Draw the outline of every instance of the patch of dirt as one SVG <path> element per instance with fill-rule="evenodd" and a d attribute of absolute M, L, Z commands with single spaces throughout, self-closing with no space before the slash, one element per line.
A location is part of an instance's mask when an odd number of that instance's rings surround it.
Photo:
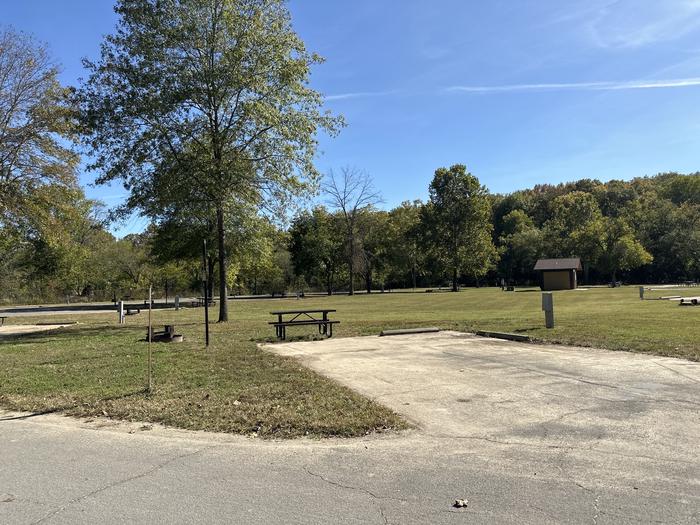
<path fill-rule="evenodd" d="M 43 324 L 39 325 L 33 324 L 27 324 L 25 325 L 6 325 L 0 326 L 0 337 L 14 336 L 19 335 L 41 332 L 50 331 L 72 325 L 68 324 Z"/>

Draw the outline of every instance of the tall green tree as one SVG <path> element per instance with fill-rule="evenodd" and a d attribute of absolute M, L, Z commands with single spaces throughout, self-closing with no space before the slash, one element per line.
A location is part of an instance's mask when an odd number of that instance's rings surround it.
<path fill-rule="evenodd" d="M 294 219 L 289 232 L 289 248 L 292 264 L 297 275 L 303 277 L 307 284 L 318 284 L 324 288 L 329 296 L 333 293 L 337 276 L 344 261 L 344 228 L 341 218 L 328 212 L 325 207 L 319 206 L 308 212 L 302 213 Z"/>
<path fill-rule="evenodd" d="M 621 217 L 608 218 L 604 220 L 606 226 L 603 241 L 603 251 L 601 257 L 601 268 L 607 271 L 612 281 L 616 282 L 618 272 L 632 270 L 650 263 L 653 259 L 652 255 L 648 252 L 636 237 L 629 224 Z"/>
<path fill-rule="evenodd" d="M 395 281 L 407 285 L 406 277 L 409 276 L 408 284 L 415 289 L 418 277 L 422 273 L 425 254 L 420 242 L 421 238 L 420 231 L 421 212 L 423 205 L 420 201 L 404 202 L 389 212 L 389 219 L 388 230 L 385 240 L 391 272 L 390 278 Z"/>
<path fill-rule="evenodd" d="M 533 221 L 523 210 L 515 209 L 503 217 L 501 225 L 501 235 L 499 239 L 499 249 L 500 255 L 499 272 L 509 280 L 520 280 L 527 279 L 532 275 L 534 266 L 543 249 L 543 238 L 542 231 L 535 226 Z"/>
<path fill-rule="evenodd" d="M 375 278 L 380 282 L 383 290 L 388 273 L 389 245 L 388 247 L 389 221 L 388 213 L 384 211 L 368 208 L 360 215 L 358 223 L 358 239 L 360 248 L 361 272 L 364 279 L 366 292 L 371 293 Z"/>
<path fill-rule="evenodd" d="M 6 228 L 14 227 L 41 230 L 48 236 L 53 231 L 38 221 L 48 217 L 44 210 L 62 204 L 62 193 L 77 191 L 76 169 L 79 157 L 66 144 L 75 135 L 74 114 L 69 98 L 69 90 L 61 85 L 58 79 L 58 68 L 53 62 L 45 46 L 26 35 L 10 29 L 0 29 L 0 225 Z"/>
<path fill-rule="evenodd" d="M 491 204 L 487 189 L 481 185 L 476 177 L 467 171 L 466 166 L 458 164 L 448 168 L 438 168 L 429 187 L 430 199 L 428 204 L 424 209 L 423 219 L 428 233 L 427 237 L 431 250 L 431 255 L 451 274 L 452 290 L 457 292 L 460 273 L 477 279 L 487 273 L 497 259 L 497 252 L 492 240 Z"/>
<path fill-rule="evenodd" d="M 584 279 L 588 283 L 590 269 L 597 264 L 604 249 L 604 241 L 606 226 L 598 204 L 593 194 L 577 190 L 555 198 L 552 204 L 551 218 L 545 225 L 548 255 L 555 256 L 571 257 L 575 256 L 580 257 L 584 271 Z"/>
<path fill-rule="evenodd" d="M 294 31 L 284 0 L 118 0 L 115 9 L 120 18 L 117 32 L 105 38 L 99 62 L 84 62 L 91 74 L 78 93 L 89 150 L 95 159 L 92 167 L 100 171 L 98 182 L 121 180 L 132 191 L 126 207 L 143 210 L 149 206 L 154 194 L 172 194 L 164 180 L 177 180 L 175 198 L 163 198 L 162 207 L 194 196 L 211 208 L 216 220 L 220 304 L 219 321 L 228 321 L 227 296 L 226 215 L 231 199 L 259 205 L 265 199 L 281 205 L 291 197 L 313 190 L 319 178 L 313 163 L 319 129 L 335 135 L 342 121 L 322 110 L 322 96 L 308 86 L 312 66 L 321 62 L 321 57 L 309 52 Z"/>

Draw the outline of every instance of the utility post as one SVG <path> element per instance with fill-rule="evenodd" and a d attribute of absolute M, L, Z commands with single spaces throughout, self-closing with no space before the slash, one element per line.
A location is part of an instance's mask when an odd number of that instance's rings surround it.
<path fill-rule="evenodd" d="M 147 387 L 147 392 L 150 394 L 152 391 L 152 337 L 153 333 L 152 322 L 152 307 L 153 303 L 152 298 L 152 285 L 149 285 L 148 322 L 148 354 Z"/>
<path fill-rule="evenodd" d="M 203 285 L 204 291 L 203 298 L 204 296 L 205 319 L 205 346 L 208 347 L 209 345 L 209 318 L 208 313 L 209 301 L 208 292 L 207 251 L 207 242 L 205 238 L 203 241 Z"/>
<path fill-rule="evenodd" d="M 542 309 L 545 313 L 545 320 L 546 328 L 550 329 L 554 327 L 554 318 L 553 295 L 551 292 L 542 292 Z"/>

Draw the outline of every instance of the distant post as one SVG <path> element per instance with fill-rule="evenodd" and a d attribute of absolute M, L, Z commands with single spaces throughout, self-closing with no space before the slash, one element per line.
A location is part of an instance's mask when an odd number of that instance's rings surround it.
<path fill-rule="evenodd" d="M 147 388 L 147 392 L 151 394 L 152 388 L 152 333 L 153 335 L 152 326 L 152 284 L 149 288 L 149 304 L 148 327 L 148 369 Z"/>
<path fill-rule="evenodd" d="M 553 295 L 551 292 L 542 292 L 542 309 L 545 313 L 545 324 L 548 329 L 554 328 L 554 318 Z"/>
<path fill-rule="evenodd" d="M 205 318 L 205 346 L 208 347 L 209 345 L 209 335 L 208 308 L 209 304 L 208 289 L 207 257 L 207 243 L 205 238 L 203 241 L 203 280 L 204 296 Z"/>
<path fill-rule="evenodd" d="M 175 310 L 178 311 L 179 311 L 180 307 L 180 296 L 178 295 L 176 295 L 174 300 Z"/>
<path fill-rule="evenodd" d="M 124 303 L 121 299 L 118 303 L 118 312 L 119 324 L 124 324 L 125 317 L 124 316 Z"/>
<path fill-rule="evenodd" d="M 639 288 L 639 292 L 640 300 L 644 300 L 644 286 L 640 286 Z"/>

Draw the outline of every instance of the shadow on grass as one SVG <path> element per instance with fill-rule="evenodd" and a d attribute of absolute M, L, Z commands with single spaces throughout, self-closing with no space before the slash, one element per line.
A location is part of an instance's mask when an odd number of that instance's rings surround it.
<path fill-rule="evenodd" d="M 514 329 L 513 328 L 512 332 L 517 333 L 521 333 L 535 331 L 540 329 L 542 327 L 536 326 L 531 327 Z"/>
<path fill-rule="evenodd" d="M 37 411 L 19 416 L 0 417 L 0 422 L 4 421 L 23 420 L 44 415 L 59 413 L 68 413 L 72 410 L 85 405 L 85 403 L 79 404 L 73 404 L 65 405 L 44 410 Z M 96 399 L 90 404 L 93 404 L 120 400 L 143 395 L 148 398 L 149 394 L 148 389 L 144 388 L 136 391 L 123 394 Z"/>

